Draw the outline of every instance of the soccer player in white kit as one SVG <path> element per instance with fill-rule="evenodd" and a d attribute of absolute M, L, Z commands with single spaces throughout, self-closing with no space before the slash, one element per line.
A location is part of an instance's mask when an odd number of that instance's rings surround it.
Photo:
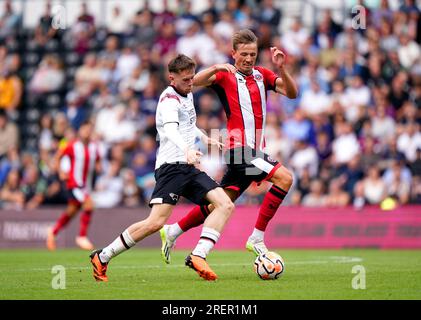
<path fill-rule="evenodd" d="M 199 241 L 192 253 L 186 257 L 185 264 L 195 270 L 204 280 L 216 280 L 217 276 L 206 262 L 206 257 L 219 238 L 221 232 L 234 208 L 233 203 L 220 186 L 212 179 L 194 166 L 200 160 L 201 152 L 194 149 L 195 138 L 200 137 L 205 144 L 213 144 L 222 147 L 221 143 L 208 137 L 196 127 L 196 115 L 193 100 L 192 90 L 196 64 L 193 60 L 184 55 L 179 55 L 168 63 L 170 85 L 163 92 L 160 97 L 156 112 L 156 123 L 160 144 L 156 160 L 155 173 L 156 185 L 149 204 L 152 208 L 149 217 L 142 221 L 133 224 L 124 231 L 109 245 L 105 248 L 93 251 L 90 256 L 93 267 L 94 278 L 98 281 L 109 281 L 106 272 L 109 261 L 122 252 L 127 250 L 146 237 L 160 230 L 168 219 L 181 195 L 197 204 L 201 204 L 208 201 L 215 206 L 215 210 L 205 221 Z"/>

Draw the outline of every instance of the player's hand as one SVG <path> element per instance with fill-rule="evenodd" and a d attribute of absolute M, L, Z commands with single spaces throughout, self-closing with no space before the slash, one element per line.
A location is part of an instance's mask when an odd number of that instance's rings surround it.
<path fill-rule="evenodd" d="M 270 49 L 272 58 L 272 62 L 278 67 L 280 68 L 284 66 L 286 59 L 286 54 L 276 47 L 271 47 Z"/>
<path fill-rule="evenodd" d="M 197 150 L 189 149 L 186 152 L 187 163 L 189 164 L 193 164 L 200 163 L 200 159 L 202 155 L 203 157 L 203 153 Z"/>
<path fill-rule="evenodd" d="M 204 136 L 204 142 L 205 144 L 217 146 L 219 150 L 222 150 L 224 146 L 224 144 L 217 140 L 209 137 L 208 136 Z"/>
<path fill-rule="evenodd" d="M 224 63 L 226 64 L 219 64 L 215 65 L 217 71 L 229 72 L 234 73 L 236 72 L 236 68 L 232 65 L 228 63 Z"/>

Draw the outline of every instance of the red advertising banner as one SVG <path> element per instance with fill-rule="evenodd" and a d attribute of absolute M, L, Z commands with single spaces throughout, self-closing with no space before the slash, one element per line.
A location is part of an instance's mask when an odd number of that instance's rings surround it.
<path fill-rule="evenodd" d="M 350 248 L 361 247 L 384 248 L 421 248 L 421 206 L 407 206 L 384 212 L 377 207 L 368 207 L 356 212 L 353 208 L 323 208 L 281 207 L 271 221 L 265 234 L 265 241 L 270 248 Z M 45 247 L 45 241 L 48 227 L 54 225 L 64 208 L 46 208 L 30 211 L 16 211 L 0 210 L 0 248 L 16 248 Z M 149 208 L 138 208 L 134 209 L 116 208 L 117 209 L 95 210 L 89 232 L 89 236 L 96 247 L 103 247 L 112 241 L 126 228 L 131 224 L 147 217 L 150 212 Z M 252 206 L 237 206 L 216 247 L 222 249 L 243 249 L 247 238 L 253 230 L 258 212 L 258 207 Z M 57 237 L 58 248 L 75 247 L 75 237 L 78 233 L 79 227 L 79 215 L 69 223 L 69 225 Z M 192 250 L 199 238 L 202 227 L 197 227 L 179 237 L 176 248 Z M 175 222 L 186 214 L 192 206 L 177 206 L 169 222 Z M 150 237 L 146 238 L 139 247 L 160 247 L 159 234 L 155 234 Z"/>
<path fill-rule="evenodd" d="M 384 211 L 377 207 L 367 207 L 360 211 L 349 208 L 315 208 L 293 207 L 281 207 L 274 218 L 270 222 L 265 234 L 265 241 L 268 247 L 277 248 L 354 248 L 358 247 L 387 248 L 421 248 L 421 206 L 405 206 L 394 210 Z M 258 207 L 237 206 L 218 243 L 216 248 L 233 249 L 243 248 L 247 239 L 254 227 L 258 212 Z M 177 248 L 191 249 L 197 241 L 200 235 L 201 228 L 197 227 L 179 237 L 177 241 Z M 181 218 L 191 207 L 177 207 L 170 221 L 173 222 Z"/>

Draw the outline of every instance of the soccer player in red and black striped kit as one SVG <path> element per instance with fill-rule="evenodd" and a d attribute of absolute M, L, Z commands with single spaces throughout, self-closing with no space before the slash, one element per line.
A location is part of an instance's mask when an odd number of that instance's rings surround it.
<path fill-rule="evenodd" d="M 265 144 L 266 96 L 268 89 L 293 99 L 297 97 L 298 91 L 295 82 L 285 67 L 285 55 L 282 51 L 275 47 L 270 48 L 272 61 L 279 71 L 279 75 L 263 67 L 255 66 L 257 55 L 257 38 L 252 31 L 246 29 L 239 31 L 233 35 L 233 43 L 232 56 L 234 60 L 234 66 L 230 64 L 218 64 L 199 72 L 194 78 L 194 85 L 212 88 L 218 95 L 227 115 L 227 127 L 228 135 L 225 144 L 225 158 L 227 165 L 227 170 L 220 184 L 233 202 L 247 189 L 252 182 L 261 182 L 265 180 L 272 182 L 272 186 L 266 195 L 260 208 L 255 227 L 246 244 L 246 248 L 257 255 L 269 251 L 264 243 L 264 233 L 269 222 L 275 214 L 289 190 L 293 181 L 293 175 L 286 167 L 271 158 L 264 152 Z M 160 231 L 162 242 L 162 257 L 166 263 L 170 263 L 170 252 L 175 243 L 177 237 L 188 230 L 201 224 L 213 209 L 212 204 L 194 207 L 186 216 L 176 223 L 164 226 Z"/>

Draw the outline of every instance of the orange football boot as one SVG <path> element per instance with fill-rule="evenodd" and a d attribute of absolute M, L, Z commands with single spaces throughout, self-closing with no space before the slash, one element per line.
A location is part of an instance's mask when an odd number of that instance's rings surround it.
<path fill-rule="evenodd" d="M 108 282 L 108 278 L 106 274 L 107 268 L 108 263 L 102 263 L 99 258 L 99 254 L 103 250 L 99 249 L 101 250 L 96 250 L 91 253 L 90 258 L 91 263 L 93 266 L 93 275 L 96 281 Z"/>
<path fill-rule="evenodd" d="M 209 266 L 205 259 L 199 256 L 198 256 L 191 254 L 185 258 L 185 265 L 191 268 L 197 272 L 199 276 L 206 280 L 210 281 L 214 281 L 218 278 L 216 274 L 214 272 Z"/>

